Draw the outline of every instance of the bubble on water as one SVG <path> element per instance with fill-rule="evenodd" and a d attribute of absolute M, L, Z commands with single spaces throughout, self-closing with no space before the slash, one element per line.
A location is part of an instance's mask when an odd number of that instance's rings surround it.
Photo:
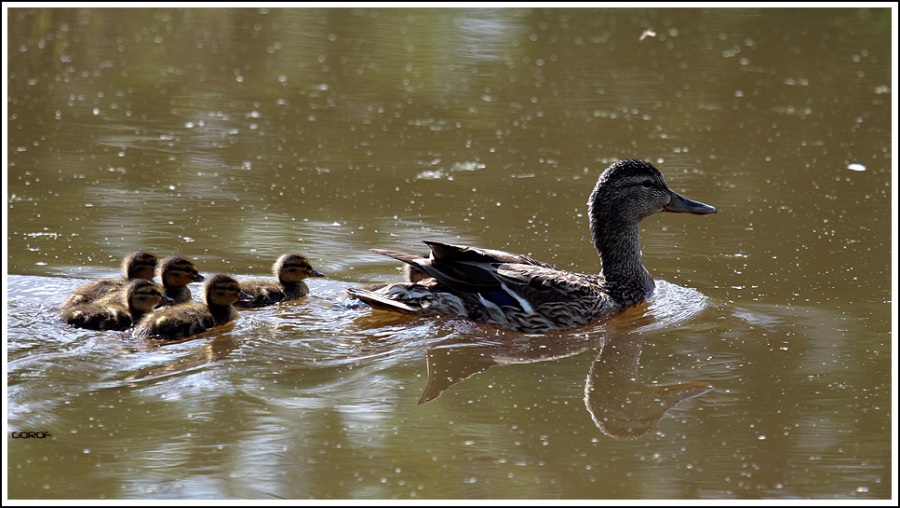
<path fill-rule="evenodd" d="M 864 165 L 856 163 L 852 163 L 847 166 L 848 170 L 854 171 L 861 172 L 866 170 L 866 167 Z"/>

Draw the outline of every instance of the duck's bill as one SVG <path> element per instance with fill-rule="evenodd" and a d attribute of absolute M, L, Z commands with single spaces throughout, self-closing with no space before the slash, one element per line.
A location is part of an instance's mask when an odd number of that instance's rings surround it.
<path fill-rule="evenodd" d="M 705 214 L 716 213 L 716 208 L 701 202 L 688 199 L 673 191 L 671 194 L 671 201 L 662 209 L 667 212 L 699 214 Z"/>
<path fill-rule="evenodd" d="M 322 273 L 314 269 L 311 269 L 309 273 L 311 277 L 325 277 L 325 274 Z"/>
<path fill-rule="evenodd" d="M 161 295 L 161 298 L 159 304 L 157 304 L 156 308 L 167 307 L 165 306 L 170 306 L 176 303 L 176 300 L 166 295 Z"/>
<path fill-rule="evenodd" d="M 243 291 L 240 291 L 238 300 L 241 301 L 247 301 L 255 299 L 254 295 L 248 293 Z"/>

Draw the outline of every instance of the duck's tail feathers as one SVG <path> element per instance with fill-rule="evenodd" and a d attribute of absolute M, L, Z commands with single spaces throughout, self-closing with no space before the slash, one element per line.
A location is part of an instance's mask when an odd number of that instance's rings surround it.
<path fill-rule="evenodd" d="M 376 309 L 408 313 L 413 314 L 417 314 L 419 309 L 403 302 L 391 299 L 386 297 L 381 294 L 362 288 L 347 288 L 347 293 Z"/>
<path fill-rule="evenodd" d="M 390 257 L 404 262 L 412 264 L 416 264 L 416 259 L 421 259 L 421 257 L 415 255 L 393 250 L 383 249 L 371 249 L 371 251 L 376 253 Z"/>

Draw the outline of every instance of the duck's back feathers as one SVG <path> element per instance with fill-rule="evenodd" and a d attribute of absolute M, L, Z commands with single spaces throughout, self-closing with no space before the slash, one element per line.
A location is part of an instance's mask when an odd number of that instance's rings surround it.
<path fill-rule="evenodd" d="M 502 251 L 455 245 L 436 241 L 424 241 L 431 249 L 431 256 L 422 257 L 398 251 L 379 249 L 372 249 L 372 251 L 404 262 L 434 278 L 451 290 L 467 293 L 489 292 L 501 290 L 500 282 L 495 275 L 498 266 L 506 264 L 516 264 L 555 269 L 552 265 L 538 261 L 526 256 Z"/>
<path fill-rule="evenodd" d="M 443 242 L 433 241 L 424 241 L 431 249 L 431 255 L 435 260 L 442 261 L 450 261 L 488 263 L 509 263 L 522 264 L 554 268 L 553 265 L 539 261 L 524 255 L 497 250 L 456 245 Z"/>

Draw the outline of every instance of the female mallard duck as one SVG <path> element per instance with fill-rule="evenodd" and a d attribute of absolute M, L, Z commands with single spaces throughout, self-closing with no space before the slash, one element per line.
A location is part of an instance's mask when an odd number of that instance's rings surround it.
<path fill-rule="evenodd" d="M 150 280 L 142 279 L 135 279 L 127 284 L 123 290 L 112 292 L 94 302 L 75 305 L 64 309 L 59 316 L 61 320 L 72 326 L 94 330 L 114 330 L 121 331 L 129 328 L 162 302 L 171 302 L 171 298 L 163 295 L 159 286 Z"/>
<path fill-rule="evenodd" d="M 206 280 L 204 284 L 203 304 L 186 303 L 162 308 L 144 317 L 135 327 L 133 335 L 139 338 L 152 338 L 173 341 L 196 335 L 216 326 L 225 324 L 236 319 L 238 315 L 232 305 L 240 299 L 251 297 L 242 291 L 239 282 L 228 275 L 216 274 Z"/>
<path fill-rule="evenodd" d="M 123 279 L 101 279 L 84 284 L 74 289 L 63 303 L 61 307 L 66 308 L 76 305 L 94 302 L 109 293 L 124 288 L 131 280 L 140 279 L 152 280 L 158 260 L 155 255 L 144 251 L 137 251 L 130 254 L 123 259 L 122 266 Z"/>
<path fill-rule="evenodd" d="M 193 282 L 200 282 L 204 281 L 204 277 L 200 274 L 194 264 L 189 260 L 185 258 L 177 256 L 171 256 L 164 259 L 159 265 L 157 269 L 157 274 L 161 282 L 167 296 L 173 299 L 175 303 L 183 303 L 192 301 L 192 295 L 188 285 Z"/>
<path fill-rule="evenodd" d="M 387 250 L 372 250 L 412 265 L 434 278 L 415 283 L 393 283 L 374 291 L 363 288 L 350 288 L 349 293 L 375 308 L 426 316 L 442 315 L 454 317 L 465 317 L 502 328 L 529 333 L 537 333 L 581 327 L 613 314 L 650 296 L 655 287 L 654 281 L 642 264 L 639 238 L 640 221 L 651 214 L 664 211 L 698 214 L 716 213 L 714 207 L 684 197 L 668 188 L 661 173 L 649 163 L 639 160 L 622 160 L 613 164 L 602 173 L 589 199 L 588 213 L 593 241 L 601 259 L 602 269 L 599 275 L 567 272 L 524 256 L 497 251 L 426 241 L 432 252 L 428 258 Z"/>
<path fill-rule="evenodd" d="M 277 281 L 265 279 L 253 279 L 241 281 L 241 289 L 252 296 L 252 300 L 243 300 L 235 302 L 234 306 L 243 308 L 254 307 L 260 307 L 286 301 L 296 300 L 309 294 L 309 289 L 304 280 L 309 277 L 324 277 L 324 275 L 313 268 L 307 258 L 298 254 L 285 254 L 278 258 L 272 268 Z"/>

